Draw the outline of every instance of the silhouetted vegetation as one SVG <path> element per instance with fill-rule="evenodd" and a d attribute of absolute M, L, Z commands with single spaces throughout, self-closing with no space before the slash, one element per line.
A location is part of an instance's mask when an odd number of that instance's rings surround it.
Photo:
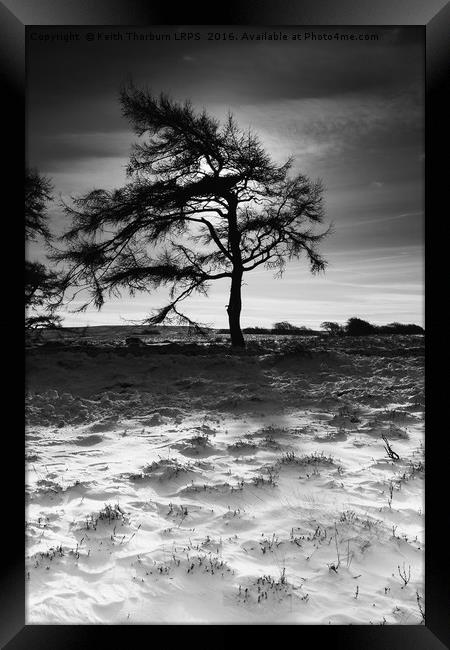
<path fill-rule="evenodd" d="M 386 325 L 378 326 L 356 317 L 351 317 L 345 325 L 330 321 L 321 322 L 321 328 L 327 333 L 332 336 L 359 336 L 382 335 L 422 335 L 426 332 L 422 327 L 414 324 L 391 323 Z M 265 328 L 256 326 L 243 328 L 243 332 L 247 334 L 260 335 L 268 335 L 315 336 L 323 334 L 323 332 L 302 326 L 295 326 L 286 321 L 275 323 L 272 328 Z M 228 334 L 228 329 L 219 329 L 217 333 Z"/>
<path fill-rule="evenodd" d="M 274 324 L 271 330 L 272 335 L 273 334 L 298 335 L 303 335 L 318 334 L 318 332 L 304 326 L 296 326 L 286 321 L 274 323 Z"/>
<path fill-rule="evenodd" d="M 424 334 L 425 332 L 422 327 L 414 324 L 403 324 L 396 322 L 381 326 L 374 325 L 368 322 L 352 316 L 347 322 L 344 329 L 346 334 L 350 336 L 364 336 L 378 334 L 382 334 L 391 335 L 395 334 L 402 335 L 409 335 Z"/>
<path fill-rule="evenodd" d="M 342 336 L 345 332 L 345 327 L 337 322 L 326 321 L 321 323 L 321 328 L 327 332 L 331 335 L 335 336 L 336 335 L 340 335 Z"/>
<path fill-rule="evenodd" d="M 252 327 L 247 327 L 243 329 L 243 332 L 247 334 L 282 335 L 288 335 L 292 336 L 299 335 L 317 335 L 321 332 L 302 326 L 295 326 L 286 321 L 275 323 L 272 328 L 265 328 L 256 326 Z M 224 333 L 229 330 L 219 330 L 220 333 Z"/>
<path fill-rule="evenodd" d="M 243 329 L 243 332 L 247 334 L 267 334 L 267 335 L 272 333 L 272 330 L 269 328 L 256 327 L 258 326 L 254 327 L 247 327 Z M 229 329 L 222 329 L 224 330 L 219 330 L 219 333 L 229 333 Z"/>
<path fill-rule="evenodd" d="M 239 129 L 230 113 L 223 125 L 204 111 L 198 115 L 188 101 L 181 105 L 162 94 L 158 97 L 131 85 L 121 90 L 120 99 L 123 113 L 142 140 L 134 146 L 127 171 L 131 181 L 120 189 L 112 191 L 97 189 L 75 200 L 72 206 L 63 206 L 72 220 L 72 225 L 63 238 L 69 247 L 53 257 L 68 264 L 67 282 L 90 291 L 90 299 L 81 309 L 93 303 L 99 310 L 104 303 L 106 293 L 117 296 L 121 290 L 148 291 L 164 286 L 170 287 L 170 302 L 145 321 L 150 324 L 170 323 L 198 325 L 179 310 L 179 303 L 196 292 L 206 296 L 212 281 L 227 278 L 230 282 L 230 294 L 227 310 L 231 343 L 235 346 L 245 346 L 240 324 L 242 276 L 261 265 L 281 276 L 287 260 L 305 257 L 313 273 L 325 270 L 326 262 L 318 251 L 318 246 L 328 231 L 317 233 L 313 228 L 324 221 L 322 183 L 312 181 L 304 175 L 289 176 L 293 163 L 292 159 L 281 165 L 271 160 L 255 134 Z"/>
<path fill-rule="evenodd" d="M 377 333 L 377 329 L 375 325 L 373 325 L 367 321 L 360 319 L 356 317 L 351 317 L 353 318 L 349 318 L 346 324 L 345 329 L 346 334 L 350 336 L 365 336 Z"/>
<path fill-rule="evenodd" d="M 47 213 L 46 206 L 48 202 L 52 200 L 52 185 L 49 179 L 41 175 L 35 169 L 26 169 L 25 174 L 25 182 L 24 186 L 25 192 L 25 233 L 26 239 L 34 241 L 40 236 L 46 241 L 51 240 L 51 235 L 47 221 Z"/>
<path fill-rule="evenodd" d="M 273 324 L 273 328 L 272 326 L 273 331 L 284 333 L 288 333 L 292 331 L 295 331 L 299 329 L 297 326 L 295 326 L 287 321 L 281 321 L 283 322 L 278 322 Z"/>
<path fill-rule="evenodd" d="M 54 313 L 61 293 L 61 280 L 58 274 L 41 263 L 25 260 L 25 304 L 26 312 L 25 325 L 26 329 L 35 329 L 40 327 L 51 328 L 59 327 L 62 319 Z M 51 242 L 52 236 L 48 226 L 46 205 L 52 198 L 51 192 L 52 188 L 50 181 L 34 170 L 25 170 L 25 230 L 26 238 L 30 241 L 35 241 L 41 238 L 47 243 Z"/>
<path fill-rule="evenodd" d="M 415 324 L 403 324 L 394 322 L 384 326 L 379 326 L 377 329 L 378 333 L 385 334 L 396 334 L 413 335 L 424 334 L 425 332 L 424 328 Z"/>

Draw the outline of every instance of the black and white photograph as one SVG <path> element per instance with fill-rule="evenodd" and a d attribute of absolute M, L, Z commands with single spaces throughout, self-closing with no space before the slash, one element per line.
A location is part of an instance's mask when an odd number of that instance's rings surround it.
<path fill-rule="evenodd" d="M 412 26 L 154 26 L 27 27 L 26 33 L 25 316 L 26 337 L 25 418 L 26 503 L 25 616 L 27 625 L 258 624 L 333 625 L 421 625 L 425 624 L 424 229 L 425 147 L 425 29 Z"/>

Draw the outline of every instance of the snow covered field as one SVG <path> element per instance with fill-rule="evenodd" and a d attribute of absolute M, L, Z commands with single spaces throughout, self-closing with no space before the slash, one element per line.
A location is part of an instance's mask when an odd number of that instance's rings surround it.
<path fill-rule="evenodd" d="M 26 509 L 27 557 L 26 561 L 27 623 L 200 623 L 421 624 L 424 607 L 424 462 L 423 339 L 419 337 L 279 339 L 252 341 L 244 354 L 230 353 L 220 341 L 209 346 L 159 343 L 142 348 L 119 344 L 110 333 L 110 340 L 33 347 L 27 352 Z M 394 458 L 388 455 L 384 435 Z"/>

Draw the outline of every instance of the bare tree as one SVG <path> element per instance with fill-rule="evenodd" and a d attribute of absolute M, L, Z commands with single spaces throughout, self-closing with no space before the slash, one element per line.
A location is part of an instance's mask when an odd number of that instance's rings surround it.
<path fill-rule="evenodd" d="M 231 113 L 223 125 L 205 112 L 196 113 L 189 102 L 177 103 L 164 94 L 155 97 L 147 90 L 128 85 L 119 93 L 123 115 L 128 118 L 140 140 L 133 147 L 127 171 L 130 182 L 115 191 L 95 190 L 75 199 L 64 208 L 73 220 L 71 228 L 63 235 L 68 247 L 53 256 L 69 265 L 67 278 L 74 286 L 88 288 L 91 296 L 81 309 L 93 303 L 99 308 L 103 305 L 105 292 L 115 296 L 123 289 L 146 292 L 164 285 L 170 287 L 170 301 L 144 322 L 155 324 L 170 320 L 192 324 L 192 320 L 179 310 L 179 302 L 196 292 L 206 295 L 212 281 L 230 279 L 230 291 L 227 309 L 231 342 L 233 346 L 245 346 L 240 324 L 242 279 L 245 274 L 262 265 L 281 276 L 287 261 L 305 255 L 313 273 L 324 270 L 326 263 L 318 251 L 318 244 L 328 232 L 316 233 L 314 226 L 323 221 L 322 185 L 302 175 L 289 177 L 293 159 L 279 165 L 272 161 L 255 134 L 239 129 Z"/>

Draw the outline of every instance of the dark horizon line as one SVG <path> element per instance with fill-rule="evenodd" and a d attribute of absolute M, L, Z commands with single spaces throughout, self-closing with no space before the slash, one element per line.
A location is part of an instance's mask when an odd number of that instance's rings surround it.
<path fill-rule="evenodd" d="M 113 328 L 124 327 L 122 328 L 133 327 L 145 327 L 154 329 L 165 328 L 188 329 L 192 326 L 186 325 L 170 325 L 158 324 L 154 325 L 147 323 L 110 324 L 98 325 L 88 325 L 66 326 L 63 325 L 57 328 L 41 328 L 44 329 L 73 330 L 103 328 L 109 327 Z M 412 326 L 419 327 L 425 331 L 425 327 L 416 323 L 406 323 L 398 321 L 392 321 L 388 323 L 377 325 L 363 319 L 359 319 L 372 325 L 377 328 L 387 327 L 391 325 Z M 277 329 L 274 326 L 270 327 L 266 327 L 255 324 L 243 327 L 241 331 L 258 328 L 266 330 Z M 309 331 L 322 331 L 303 325 L 292 325 L 293 329 L 302 329 L 304 328 Z M 222 327 L 200 326 L 205 330 L 227 330 L 227 327 Z M 324 322 L 338 322 L 336 321 L 321 321 Z M 350 317 L 354 319 L 359 317 Z"/>

